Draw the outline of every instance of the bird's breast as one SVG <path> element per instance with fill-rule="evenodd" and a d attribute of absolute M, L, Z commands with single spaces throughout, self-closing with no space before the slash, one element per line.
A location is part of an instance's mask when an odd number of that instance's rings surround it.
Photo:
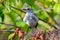
<path fill-rule="evenodd" d="M 32 18 L 31 16 L 27 16 L 25 19 L 25 23 L 29 26 L 31 27 L 36 25 L 36 23 Z"/>
<path fill-rule="evenodd" d="M 29 27 L 35 26 L 37 22 L 37 21 L 34 20 L 32 16 L 34 15 L 31 13 L 28 14 L 27 12 L 23 20 Z M 36 18 L 35 17 L 35 19 L 36 19 Z"/>

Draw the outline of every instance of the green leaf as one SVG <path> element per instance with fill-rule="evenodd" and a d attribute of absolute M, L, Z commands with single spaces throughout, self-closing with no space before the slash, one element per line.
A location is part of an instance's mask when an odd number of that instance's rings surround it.
<path fill-rule="evenodd" d="M 17 0 L 9 0 L 9 2 L 13 2 Z"/>
<path fill-rule="evenodd" d="M 13 33 L 9 35 L 8 40 L 10 40 L 14 35 L 14 33 Z"/>
<path fill-rule="evenodd" d="M 16 26 L 16 20 L 17 16 L 16 16 L 15 12 L 13 12 L 11 11 L 8 15 L 11 19 L 14 25 Z"/>
<path fill-rule="evenodd" d="M 60 13 L 60 4 L 55 4 L 53 8 L 54 11 L 58 13 Z"/>
<path fill-rule="evenodd" d="M 34 4 L 35 0 L 21 0 L 21 1 L 24 5 L 25 2 L 31 6 Z"/>
<path fill-rule="evenodd" d="M 48 21 L 48 16 L 47 18 L 45 14 L 42 10 L 42 12 L 37 13 L 37 16 L 42 19 L 46 21 Z"/>
<path fill-rule="evenodd" d="M 3 23 L 4 21 L 4 16 L 3 12 L 3 8 L 0 4 L 0 16 Z"/>
<path fill-rule="evenodd" d="M 39 2 L 44 3 L 45 0 L 36 0 Z"/>
<path fill-rule="evenodd" d="M 51 17 L 55 17 L 57 14 L 55 11 L 51 10 L 51 12 L 47 12 Z"/>
<path fill-rule="evenodd" d="M 24 31 L 27 31 L 28 27 L 25 22 L 24 22 L 21 20 L 17 20 L 16 24 L 18 25 L 16 26 L 22 27 L 20 28 Z"/>
<path fill-rule="evenodd" d="M 47 7 L 52 6 L 52 2 L 48 1 L 45 1 L 45 3 Z"/>
<path fill-rule="evenodd" d="M 31 6 L 34 4 L 35 0 L 26 0 L 26 4 L 27 3 Z"/>
<path fill-rule="evenodd" d="M 14 33 L 12 33 L 8 36 L 8 40 L 12 40 L 12 38 L 14 35 Z M 18 40 L 18 36 L 15 36 L 14 40 Z"/>
<path fill-rule="evenodd" d="M 1 14 L 2 22 L 4 22 L 4 14 Z"/>
<path fill-rule="evenodd" d="M 24 4 L 26 1 L 27 0 L 19 0 Z"/>
<path fill-rule="evenodd" d="M 36 4 L 32 5 L 32 8 L 35 13 L 37 11 L 41 9 L 36 5 L 34 5 Z"/>
<path fill-rule="evenodd" d="M 21 20 L 17 20 L 16 24 L 18 25 L 16 26 L 25 27 L 26 26 L 24 22 Z"/>

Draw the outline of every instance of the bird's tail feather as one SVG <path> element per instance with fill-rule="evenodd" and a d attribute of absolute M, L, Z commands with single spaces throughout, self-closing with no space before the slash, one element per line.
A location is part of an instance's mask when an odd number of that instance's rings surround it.
<path fill-rule="evenodd" d="M 33 27 L 35 28 L 32 28 L 32 35 L 34 35 L 35 31 L 36 33 L 37 28 Z"/>

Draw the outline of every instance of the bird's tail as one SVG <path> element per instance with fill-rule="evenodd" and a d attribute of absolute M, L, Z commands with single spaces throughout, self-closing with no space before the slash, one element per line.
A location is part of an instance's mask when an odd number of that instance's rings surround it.
<path fill-rule="evenodd" d="M 35 28 L 32 28 L 32 33 L 30 34 L 34 35 L 35 31 L 36 33 L 37 28 L 33 27 Z"/>
<path fill-rule="evenodd" d="M 32 27 L 32 35 L 36 32 L 38 23 L 37 23 L 35 27 Z"/>

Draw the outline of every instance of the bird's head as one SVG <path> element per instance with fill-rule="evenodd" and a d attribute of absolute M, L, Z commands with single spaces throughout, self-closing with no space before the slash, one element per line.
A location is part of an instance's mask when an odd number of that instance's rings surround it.
<path fill-rule="evenodd" d="M 27 8 L 22 10 L 25 12 L 29 12 L 33 10 L 31 8 Z"/>

